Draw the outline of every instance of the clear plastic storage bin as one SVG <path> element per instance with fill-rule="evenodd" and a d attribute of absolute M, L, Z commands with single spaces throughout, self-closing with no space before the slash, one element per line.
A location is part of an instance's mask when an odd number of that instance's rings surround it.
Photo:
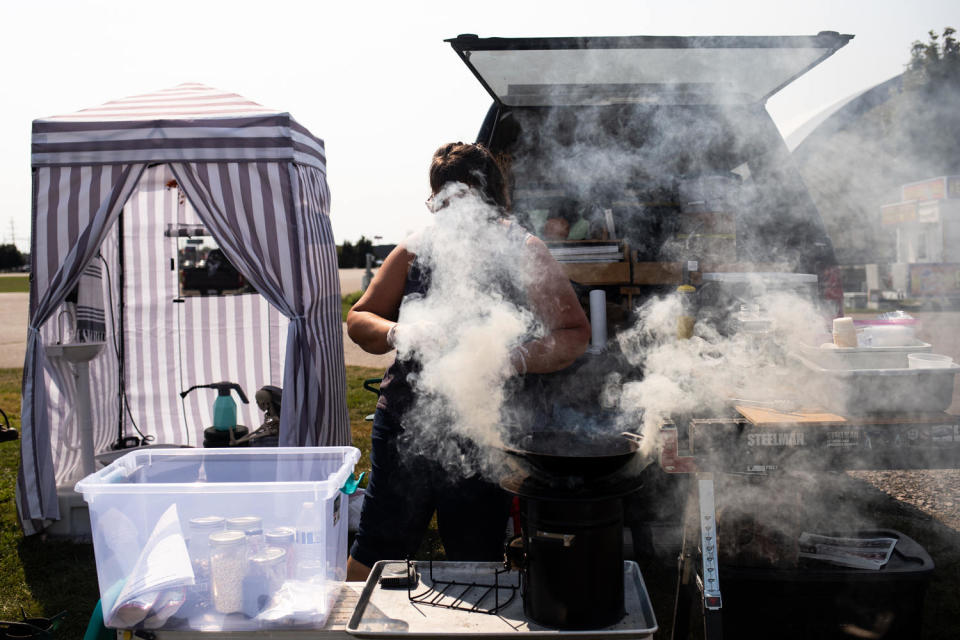
<path fill-rule="evenodd" d="M 107 625 L 116 628 L 155 628 L 212 631 L 318 627 L 324 624 L 346 574 L 348 501 L 339 491 L 353 471 L 361 453 L 354 447 L 306 447 L 298 448 L 202 449 L 153 449 L 128 453 L 75 485 L 88 504 L 103 611 Z M 294 540 L 287 540 L 282 552 L 270 550 L 270 538 L 262 532 L 280 528 L 294 531 Z M 256 524 L 242 531 L 226 530 L 223 523 L 244 518 Z"/>

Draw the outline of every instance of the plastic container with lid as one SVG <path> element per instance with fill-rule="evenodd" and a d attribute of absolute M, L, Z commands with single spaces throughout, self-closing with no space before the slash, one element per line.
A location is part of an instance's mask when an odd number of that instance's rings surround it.
<path fill-rule="evenodd" d="M 269 621 L 234 615 L 223 617 L 210 608 L 203 616 L 176 616 L 159 629 L 183 628 L 217 632 L 229 625 L 228 631 L 279 630 L 323 627 L 346 573 L 347 543 L 346 503 L 340 490 L 350 476 L 361 453 L 354 447 L 298 447 L 288 448 L 208 449 L 151 449 L 131 451 L 75 485 L 88 505 L 101 599 L 110 600 L 110 588 L 125 580 L 163 515 L 174 504 L 182 535 L 190 538 L 190 520 L 212 516 L 230 519 L 248 515 L 259 519 L 263 531 L 295 525 L 304 502 L 314 502 L 317 510 L 316 533 L 321 541 L 319 549 L 322 562 L 309 586 L 315 608 L 294 620 L 285 618 Z M 208 537 L 211 548 L 211 575 L 214 580 L 228 573 L 241 571 L 223 554 L 215 564 L 212 551 L 223 546 Z M 122 513 L 130 528 L 129 544 L 120 550 L 115 545 L 117 513 Z M 221 609 L 241 609 L 234 591 L 221 592 Z M 216 533 L 241 540 L 237 545 L 244 553 L 242 567 L 248 566 L 245 549 L 246 531 Z M 120 562 L 120 553 L 130 555 L 130 562 Z M 126 629 L 142 628 L 141 623 L 119 627 Z M 242 592 L 242 576 L 235 583 Z"/>
<path fill-rule="evenodd" d="M 857 344 L 852 346 L 883 347 L 909 346 L 917 341 L 914 326 L 902 324 L 871 324 L 862 326 L 859 331 Z"/>
<path fill-rule="evenodd" d="M 882 314 L 874 318 L 856 319 L 855 323 L 858 332 L 859 346 L 868 347 L 887 347 L 908 346 L 917 342 L 917 331 L 920 326 L 919 320 L 902 311 L 895 311 Z"/>

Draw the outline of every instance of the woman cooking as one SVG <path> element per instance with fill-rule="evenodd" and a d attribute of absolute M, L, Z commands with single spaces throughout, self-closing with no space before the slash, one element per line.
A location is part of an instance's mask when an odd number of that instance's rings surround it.
<path fill-rule="evenodd" d="M 453 478 L 450 471 L 424 455 L 409 455 L 399 443 L 418 397 L 414 382 L 422 364 L 402 349 L 383 377 L 372 431 L 371 472 L 358 531 L 347 565 L 347 580 L 364 580 L 376 560 L 412 558 L 435 510 L 447 560 L 497 561 L 502 558 L 505 528 L 510 498 L 497 486 L 477 476 Z M 531 267 L 522 284 L 514 283 L 524 304 L 542 327 L 538 336 L 511 350 L 510 363 L 514 374 L 554 372 L 568 367 L 586 350 L 590 337 L 589 323 L 564 272 L 543 243 L 510 220 L 505 178 L 491 153 L 482 145 L 458 143 L 444 144 L 434 153 L 429 171 L 432 196 L 427 205 L 440 216 L 459 199 L 478 199 L 486 205 L 477 209 L 495 213 L 489 224 L 499 225 L 505 237 L 514 238 Z M 350 310 L 347 319 L 349 337 L 368 353 L 386 354 L 407 336 L 444 331 L 444 327 L 398 322 L 402 304 L 425 296 L 430 286 L 430 270 L 412 251 L 410 241 L 398 245 L 387 257 L 360 300 Z M 465 246 L 477 239 L 462 237 Z"/>

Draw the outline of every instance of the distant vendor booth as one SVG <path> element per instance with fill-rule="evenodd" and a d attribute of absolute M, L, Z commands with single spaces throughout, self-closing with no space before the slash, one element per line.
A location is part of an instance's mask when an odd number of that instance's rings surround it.
<path fill-rule="evenodd" d="M 237 95 L 193 83 L 113 102 L 95 108 L 34 121 L 32 137 L 32 218 L 30 314 L 23 383 L 21 461 L 15 494 L 20 521 L 27 535 L 40 531 L 61 519 L 62 492 L 93 470 L 93 455 L 124 447 L 149 444 L 198 447 L 210 422 L 215 391 L 205 390 L 180 397 L 191 386 L 231 380 L 251 395 L 264 384 L 283 388 L 279 441 L 281 446 L 338 446 L 350 443 L 335 244 L 330 223 L 324 144 L 286 113 L 266 108 Z M 238 424 L 257 425 L 262 420 L 255 404 L 239 404 Z M 85 437 L 83 413 L 93 418 Z M 77 372 L 89 368 L 88 382 Z"/>

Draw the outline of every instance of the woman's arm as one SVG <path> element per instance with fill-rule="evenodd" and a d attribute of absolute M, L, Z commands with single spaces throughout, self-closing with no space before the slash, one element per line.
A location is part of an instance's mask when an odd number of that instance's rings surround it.
<path fill-rule="evenodd" d="M 533 311 L 546 326 L 547 335 L 523 345 L 526 371 L 532 373 L 547 373 L 560 370 L 570 365 L 585 352 L 590 340 L 591 332 L 588 320 L 564 271 L 553 257 L 544 243 L 533 235 L 527 239 L 527 249 L 533 253 L 533 267 L 539 276 L 527 292 Z"/>
<path fill-rule="evenodd" d="M 387 342 L 387 334 L 396 323 L 409 268 L 415 256 L 407 250 L 405 244 L 400 243 L 387 257 L 361 297 L 347 313 L 347 328 L 349 337 L 365 351 L 375 354 L 383 354 L 392 350 L 393 346 Z"/>

